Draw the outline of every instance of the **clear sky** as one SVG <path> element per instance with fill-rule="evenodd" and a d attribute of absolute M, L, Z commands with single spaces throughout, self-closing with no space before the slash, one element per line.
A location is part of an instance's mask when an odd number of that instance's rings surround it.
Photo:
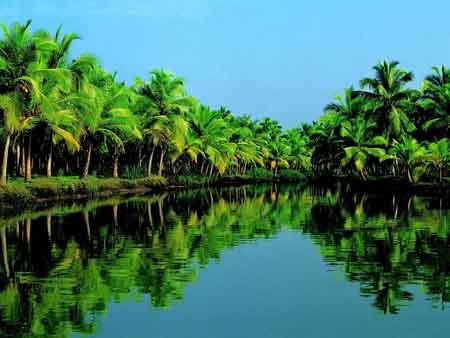
<path fill-rule="evenodd" d="M 119 77 L 130 83 L 136 75 L 146 77 L 151 68 L 167 68 L 185 78 L 189 92 L 206 104 L 217 107 L 223 104 L 235 113 L 248 113 L 256 118 L 268 116 L 278 119 L 286 128 L 317 118 L 326 104 L 345 87 L 356 83 L 361 77 L 372 74 L 370 68 L 379 60 L 386 58 L 399 60 L 403 66 L 412 69 L 419 81 L 428 73 L 432 65 L 450 64 L 450 1 L 446 0 L 338 0 L 115 0 L 0 0 L 0 19 L 9 23 L 19 20 L 33 19 L 33 27 L 54 30 L 62 23 L 64 31 L 78 32 L 84 39 L 75 44 L 74 53 L 90 51 L 101 59 L 106 69 L 119 72 Z"/>

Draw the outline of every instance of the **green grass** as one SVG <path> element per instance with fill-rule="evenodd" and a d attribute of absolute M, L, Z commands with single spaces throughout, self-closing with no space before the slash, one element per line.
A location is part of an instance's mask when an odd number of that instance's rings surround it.
<path fill-rule="evenodd" d="M 58 199 L 69 196 L 83 195 L 84 196 L 95 196 L 104 193 L 116 193 L 125 190 L 130 190 L 142 188 L 148 189 L 165 187 L 167 183 L 166 179 L 157 176 L 137 179 L 105 178 L 91 176 L 83 179 L 76 176 L 66 176 L 62 177 L 36 177 L 30 182 L 24 182 L 23 179 L 11 179 L 6 186 L 0 186 L 0 202 L 5 203 L 29 203 L 37 199 Z"/>

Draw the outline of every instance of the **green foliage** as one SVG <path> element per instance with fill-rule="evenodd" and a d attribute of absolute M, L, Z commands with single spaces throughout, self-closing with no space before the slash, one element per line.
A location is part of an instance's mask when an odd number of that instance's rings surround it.
<path fill-rule="evenodd" d="M 330 104 L 326 105 L 324 115 L 310 125 L 304 124 L 298 128 L 283 129 L 277 121 L 269 118 L 254 120 L 248 115 L 235 115 L 223 106 L 217 109 L 202 104 L 187 92 L 184 79 L 164 69 L 151 70 L 147 80 L 137 78 L 131 86 L 117 80 L 117 73 L 107 73 L 96 58 L 89 54 L 82 54 L 70 61 L 71 46 L 80 39 L 76 33 L 63 34 L 59 28 L 54 35 L 44 30 L 32 31 L 30 20 L 24 24 L 14 23 L 9 27 L 3 26 L 3 35 L 0 41 L 0 135 L 4 141 L 1 183 L 6 185 L 7 177 L 24 177 L 26 181 L 32 181 L 32 174 L 52 176 L 53 171 L 70 175 L 77 173 L 84 179 L 90 174 L 135 179 L 156 174 L 175 182 L 182 175 L 186 180 L 215 181 L 221 177 L 246 177 L 253 169 L 269 170 L 273 177 L 279 176 L 281 170 L 292 169 L 301 175 L 310 174 L 320 176 L 353 176 L 357 173 L 364 180 L 372 176 L 406 176 L 412 181 L 438 178 L 444 181 L 449 169 L 435 158 L 430 162 L 428 153 L 420 150 L 412 163 L 402 159 L 404 148 L 399 146 L 408 138 L 416 140 L 419 148 L 448 139 L 450 127 L 450 70 L 444 66 L 434 68 L 419 90 L 408 87 L 414 77 L 413 72 L 403 69 L 397 61 L 381 61 L 373 67 L 374 76 L 361 79 L 359 88 L 350 86 Z M 439 151 L 432 146 L 429 152 Z"/>

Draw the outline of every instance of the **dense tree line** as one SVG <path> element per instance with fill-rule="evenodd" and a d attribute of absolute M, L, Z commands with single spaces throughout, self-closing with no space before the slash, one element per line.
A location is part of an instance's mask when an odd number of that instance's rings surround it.
<path fill-rule="evenodd" d="M 234 115 L 224 107 L 216 109 L 203 105 L 186 91 L 183 79 L 165 70 L 152 70 L 146 80 L 137 78 L 130 87 L 102 68 L 98 60 L 90 54 L 83 54 L 70 61 L 70 48 L 79 36 L 72 33 L 63 35 L 60 29 L 53 35 L 43 29 L 32 33 L 30 20 L 24 24 L 15 23 L 8 27 L 3 24 L 3 35 L 0 41 L 0 101 L 3 156 L 1 181 L 6 184 L 7 176 L 22 176 L 29 182 L 33 175 L 77 175 L 84 177 L 91 175 L 139 177 L 154 175 L 176 177 L 184 175 L 214 177 L 225 175 L 244 175 L 259 169 L 271 170 L 273 175 L 278 175 L 281 167 L 321 176 L 359 176 L 365 180 L 370 176 L 380 177 L 385 176 L 403 177 L 411 182 L 422 180 L 444 181 L 450 161 L 449 147 L 450 107 L 450 68 L 435 68 L 418 89 L 407 87 L 414 77 L 412 72 L 402 69 L 398 62 L 382 61 L 374 67 L 375 75 L 360 80 L 360 89 L 350 87 L 332 103 L 326 106 L 324 115 L 316 122 L 285 130 L 273 119 L 252 120 L 248 115 Z"/>
<path fill-rule="evenodd" d="M 148 80 L 137 78 L 131 86 L 117 80 L 116 75 L 106 72 L 94 56 L 83 54 L 70 61 L 70 48 L 79 36 L 72 33 L 63 35 L 60 29 L 53 35 L 43 29 L 32 33 L 30 20 L 24 24 L 14 23 L 9 27 L 3 25 L 3 36 L 0 42 L 0 106 L 2 113 L 2 137 L 3 143 L 2 184 L 6 183 L 8 175 L 24 177 L 29 182 L 33 175 L 79 175 L 83 178 L 93 173 L 117 177 L 125 170 L 137 176 L 151 175 L 170 176 L 183 174 L 209 176 L 246 174 L 248 170 L 260 167 L 270 169 L 275 176 L 281 167 L 307 169 L 309 161 L 308 138 L 296 129 L 283 131 L 277 122 L 268 118 L 257 122 L 246 115 L 237 117 L 224 107 L 216 110 L 204 105 L 186 92 L 183 79 L 165 70 L 152 70 Z"/>
<path fill-rule="evenodd" d="M 350 87 L 346 89 L 343 96 L 337 96 L 335 101 L 325 107 L 325 113 L 317 122 L 312 125 L 310 134 L 313 151 L 311 164 L 314 172 L 319 175 L 351 175 L 357 172 L 364 181 L 370 176 L 390 176 L 407 178 L 411 183 L 423 179 L 443 181 L 450 162 L 450 145 L 449 141 L 450 119 L 450 70 L 444 66 L 440 68 L 433 67 L 433 73 L 424 80 L 419 90 L 407 87 L 414 77 L 412 72 L 402 69 L 396 61 L 382 61 L 374 67 L 375 76 L 360 80 L 360 90 Z"/>

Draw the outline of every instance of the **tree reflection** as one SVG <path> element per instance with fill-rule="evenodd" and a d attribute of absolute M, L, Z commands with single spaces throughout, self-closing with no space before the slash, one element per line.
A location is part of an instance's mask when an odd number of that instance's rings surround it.
<path fill-rule="evenodd" d="M 98 316 L 106 312 L 111 302 L 122 302 L 129 299 L 141 300 L 145 294 L 149 294 L 152 307 L 166 308 L 182 299 L 186 285 L 196 280 L 202 268 L 212 261 L 217 262 L 226 249 L 263 238 L 272 238 L 284 227 L 306 234 L 318 247 L 326 263 L 343 270 L 346 280 L 360 284 L 361 296 L 372 297 L 374 306 L 385 314 L 395 314 L 413 298 L 409 285 L 418 283 L 435 304 L 444 307 L 450 299 L 450 279 L 449 218 L 448 203 L 441 199 L 424 199 L 408 196 L 371 196 L 352 191 L 351 187 L 339 185 L 334 187 L 312 186 L 304 189 L 294 186 L 243 187 L 168 194 L 157 196 L 135 198 L 129 201 L 90 202 L 84 205 L 58 208 L 0 221 L 2 264 L 0 270 L 0 335 L 7 337 L 41 336 L 46 337 L 69 337 L 72 331 L 90 334 L 97 330 Z"/>

